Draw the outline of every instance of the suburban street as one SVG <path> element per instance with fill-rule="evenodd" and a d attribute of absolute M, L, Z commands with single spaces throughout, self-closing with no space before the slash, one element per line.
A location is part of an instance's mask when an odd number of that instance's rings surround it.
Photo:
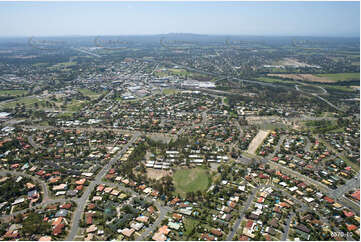
<path fill-rule="evenodd" d="M 290 227 L 291 222 L 293 218 L 295 215 L 295 213 L 291 212 L 293 213 L 290 213 L 288 218 L 287 219 L 285 227 L 285 230 L 283 234 L 282 235 L 282 239 L 280 240 L 285 241 L 287 240 Z"/>
<path fill-rule="evenodd" d="M 228 235 L 226 240 L 231 241 L 233 240 L 233 238 L 237 231 L 243 218 L 245 214 L 245 213 L 251 204 L 255 197 L 257 193 L 263 186 L 259 186 L 255 188 L 254 187 L 252 194 L 251 194 L 243 205 L 244 207 L 241 212 L 239 218 L 237 219 L 232 227 L 232 229 Z"/>
<path fill-rule="evenodd" d="M 66 239 L 66 240 L 70 241 L 74 240 L 74 239 L 77 234 L 80 220 L 85 208 L 86 203 L 90 194 L 94 189 L 97 184 L 100 184 L 103 177 L 109 170 L 113 164 L 119 160 L 120 158 L 136 140 L 140 137 L 140 133 L 136 132 L 128 143 L 118 152 L 116 156 L 112 158 L 108 164 L 104 166 L 102 170 L 98 173 L 94 180 L 90 182 L 89 186 L 88 186 L 83 194 L 77 203 L 78 205 L 73 215 L 71 227 L 70 231 Z"/>
<path fill-rule="evenodd" d="M 36 177 L 25 173 L 13 171 L 10 171 L 0 170 L 0 175 L 2 176 L 6 176 L 4 175 L 9 174 L 17 176 L 22 176 L 27 177 L 37 182 L 41 185 L 42 191 L 40 192 L 44 195 L 43 196 L 42 202 L 46 202 L 49 198 L 47 184 L 46 186 L 45 182 L 40 179 Z"/>

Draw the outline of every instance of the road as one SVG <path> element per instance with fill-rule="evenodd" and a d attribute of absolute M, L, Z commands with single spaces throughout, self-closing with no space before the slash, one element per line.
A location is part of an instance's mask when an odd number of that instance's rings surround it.
<path fill-rule="evenodd" d="M 239 218 L 236 221 L 232 227 L 232 229 L 230 233 L 228 235 L 226 239 L 228 241 L 232 241 L 232 240 L 238 229 L 243 218 L 245 213 L 251 204 L 254 199 L 256 195 L 259 190 L 260 189 L 265 186 L 262 185 L 255 188 L 254 189 L 252 193 L 248 198 L 245 204 L 244 203 L 244 207 L 240 214 Z"/>
<path fill-rule="evenodd" d="M 57 203 L 63 203 L 67 202 L 72 201 L 77 203 L 77 199 L 51 199 L 53 200 L 42 201 L 41 203 L 34 206 L 31 209 L 38 210 L 43 210 L 47 205 Z M 13 217 L 19 214 L 23 214 L 28 211 L 30 210 L 30 208 L 28 208 L 26 209 L 20 210 L 12 213 L 12 214 L 1 216 L 0 219 L 3 220 L 7 219 L 11 217 Z"/>
<path fill-rule="evenodd" d="M 167 213 L 168 213 L 174 210 L 173 209 L 169 207 L 161 205 L 160 202 L 147 196 L 140 196 L 146 200 L 146 201 L 151 202 L 156 206 L 159 212 L 159 216 L 158 217 L 153 224 L 152 224 L 135 240 L 139 241 L 144 240 L 158 227 L 161 222 L 165 217 Z M 123 191 L 124 191 L 134 196 L 139 196 L 139 194 L 133 190 L 122 185 L 123 184 L 108 182 L 102 182 L 100 183 L 108 186 L 115 187 L 116 187 Z"/>
<path fill-rule="evenodd" d="M 327 100 L 321 97 L 318 94 L 314 93 L 308 93 L 309 94 L 310 94 L 316 97 L 325 102 L 330 106 L 334 108 L 339 111 L 343 111 L 343 110 L 331 103 Z M 305 92 L 299 89 L 298 85 L 295 85 L 295 89 L 300 92 L 307 93 Z M 317 86 L 318 87 L 324 92 L 321 94 L 327 94 L 327 92 L 324 88 Z"/>
<path fill-rule="evenodd" d="M 70 48 L 72 49 L 86 54 L 94 56 L 100 58 L 101 56 L 91 52 L 77 48 Z"/>
<path fill-rule="evenodd" d="M 85 208 L 86 203 L 91 193 L 94 189 L 97 184 L 100 184 L 103 177 L 109 170 L 113 164 L 115 164 L 120 158 L 128 149 L 140 136 L 140 132 L 136 132 L 128 143 L 118 152 L 116 156 L 112 158 L 108 164 L 104 166 L 100 172 L 97 175 L 94 180 L 90 182 L 89 186 L 86 189 L 81 197 L 78 201 L 78 205 L 73 215 L 71 227 L 70 231 L 66 239 L 68 241 L 73 241 L 78 232 L 80 220 Z"/>
<path fill-rule="evenodd" d="M 347 190 L 349 187 L 345 186 L 335 193 L 335 190 L 332 190 L 325 185 L 315 180 L 287 167 L 281 165 L 272 161 L 269 161 L 270 166 L 282 170 L 285 174 L 290 174 L 298 178 L 303 180 L 306 183 L 311 184 L 317 187 L 320 191 L 325 193 L 328 196 L 334 199 L 338 200 L 338 202 L 347 207 L 350 207 L 355 213 L 359 215 L 360 213 L 360 204 L 357 204 L 341 195 L 343 190 Z M 355 186 L 352 188 L 357 188 L 357 181 L 349 181 L 351 185 Z M 355 180 L 357 179 L 351 178 Z"/>
<path fill-rule="evenodd" d="M 342 109 L 338 107 L 331 103 L 327 100 L 322 97 L 318 96 L 320 95 L 314 94 L 310 94 L 312 95 L 327 103 L 328 105 L 334 108 L 339 111 L 344 111 Z"/>
<path fill-rule="evenodd" d="M 285 230 L 282 236 L 281 242 L 282 241 L 286 241 L 287 239 L 290 227 L 290 225 L 294 216 L 295 216 L 295 213 L 292 212 L 292 214 L 291 212 L 286 222 Z"/>
<path fill-rule="evenodd" d="M 60 130 L 58 129 L 66 130 L 70 130 L 72 129 L 82 131 L 110 131 L 118 133 L 128 134 L 132 134 L 136 132 L 136 131 L 120 129 L 117 129 L 109 126 L 109 129 L 108 127 L 104 128 L 84 127 L 58 127 L 50 126 L 32 125 L 23 125 L 22 128 L 27 129 L 47 130 Z"/>
<path fill-rule="evenodd" d="M 277 155 L 278 151 L 279 153 L 280 147 L 283 143 L 286 137 L 286 135 L 281 135 L 279 140 L 275 148 L 273 153 L 269 154 L 267 157 L 267 159 L 270 159 L 274 157 L 276 153 Z"/>
<path fill-rule="evenodd" d="M 36 143 L 35 143 L 33 139 L 33 135 L 29 136 L 28 137 L 28 141 L 32 147 L 33 146 L 35 149 L 41 149 L 39 148 L 43 149 L 43 147 L 42 147 Z"/>
<path fill-rule="evenodd" d="M 354 177 L 356 178 L 349 179 L 344 185 L 340 186 L 335 190 L 331 191 L 332 195 L 337 198 L 339 198 L 349 191 L 357 189 L 360 185 L 360 173 L 359 173 Z"/>

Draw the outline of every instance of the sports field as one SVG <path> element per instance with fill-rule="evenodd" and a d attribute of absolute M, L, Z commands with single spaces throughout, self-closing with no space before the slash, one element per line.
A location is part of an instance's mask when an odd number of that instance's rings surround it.
<path fill-rule="evenodd" d="M 208 174 L 206 169 L 198 167 L 199 168 L 194 168 L 188 169 L 186 168 L 177 170 L 174 175 L 174 182 L 176 190 L 176 193 L 178 193 L 183 196 L 188 192 L 203 191 L 207 189 L 209 187 L 210 183 L 210 178 Z"/>

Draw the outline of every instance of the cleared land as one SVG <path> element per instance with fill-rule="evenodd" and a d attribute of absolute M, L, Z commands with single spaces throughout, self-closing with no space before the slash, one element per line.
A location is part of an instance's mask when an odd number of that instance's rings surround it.
<path fill-rule="evenodd" d="M 258 147 L 262 144 L 264 139 L 267 137 L 270 132 L 270 130 L 259 130 L 259 131 L 255 137 L 253 139 L 249 145 L 248 148 L 247 152 L 254 155 L 257 153 L 255 153 Z"/>
<path fill-rule="evenodd" d="M 162 93 L 165 95 L 172 95 L 178 93 L 179 91 L 175 89 L 165 88 L 163 90 L 162 88 Z"/>
<path fill-rule="evenodd" d="M 181 194 L 179 195 L 185 196 L 187 192 L 205 191 L 209 186 L 210 184 L 210 178 L 206 169 L 198 167 L 199 168 L 183 169 L 178 169 L 175 173 L 173 179 L 174 177 L 174 182 L 176 190 L 175 192 Z"/>
<path fill-rule="evenodd" d="M 275 77 L 284 78 L 301 81 L 315 82 L 326 83 L 335 83 L 341 81 L 361 80 L 360 79 L 360 74 L 358 73 L 339 73 L 335 74 L 319 74 L 315 75 L 311 74 L 268 74 L 267 76 L 271 77 Z"/>
<path fill-rule="evenodd" d="M 169 175 L 170 177 L 172 174 L 172 172 L 171 171 L 155 169 L 151 168 L 147 168 L 146 171 L 146 173 L 147 177 L 151 179 L 160 180 L 161 178 Z"/>

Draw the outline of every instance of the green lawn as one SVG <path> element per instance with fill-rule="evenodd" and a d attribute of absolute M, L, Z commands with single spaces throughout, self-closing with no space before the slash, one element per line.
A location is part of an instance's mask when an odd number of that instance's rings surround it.
<path fill-rule="evenodd" d="M 172 95 L 178 93 L 179 91 L 175 89 L 164 88 L 162 91 L 163 94 L 166 95 Z"/>
<path fill-rule="evenodd" d="M 187 217 L 184 221 L 184 229 L 185 227 L 184 237 L 188 239 L 193 234 L 195 233 L 196 227 L 196 226 L 201 222 L 195 219 L 191 218 L 189 218 Z"/>
<path fill-rule="evenodd" d="M 79 92 L 86 96 L 88 96 L 99 95 L 99 94 L 89 89 L 83 88 L 79 88 L 81 89 L 78 89 Z"/>
<path fill-rule="evenodd" d="M 95 99 L 99 97 L 101 95 L 106 93 L 106 91 L 96 92 L 89 89 L 83 88 L 81 88 L 77 90 L 85 96 L 87 96 L 91 98 L 91 99 Z"/>
<path fill-rule="evenodd" d="M 203 168 L 193 168 L 189 169 L 185 168 L 183 169 L 179 169 L 175 172 L 174 176 L 174 180 L 176 191 L 176 193 L 180 193 L 183 197 L 188 192 L 203 191 L 207 189 L 209 187 L 210 183 L 210 178 L 208 174 L 207 175 L 207 170 Z"/>
<path fill-rule="evenodd" d="M 333 90 L 337 91 L 350 92 L 355 92 L 355 89 L 345 86 L 329 85 L 322 85 L 322 87 L 325 87 L 323 88 Z"/>
<path fill-rule="evenodd" d="M 25 94 L 29 91 L 23 90 L 13 89 L 15 90 L 0 90 L 0 96 L 19 96 L 23 94 Z"/>
<path fill-rule="evenodd" d="M 9 102 L 2 105 L 3 108 L 14 108 L 18 102 L 20 105 L 24 104 L 27 108 L 30 104 L 31 105 L 39 101 L 39 99 L 38 98 L 30 97 L 23 97 L 16 101 Z"/>
<path fill-rule="evenodd" d="M 265 82 L 274 83 L 281 83 L 292 84 L 296 84 L 299 83 L 295 81 L 285 80 L 280 79 L 276 78 L 263 77 L 260 77 L 256 78 L 257 80 Z"/>
<path fill-rule="evenodd" d="M 324 77 L 325 77 L 331 80 L 336 81 L 347 81 L 356 80 L 360 80 L 360 73 L 336 73 L 334 74 L 318 74 L 315 76 Z"/>

